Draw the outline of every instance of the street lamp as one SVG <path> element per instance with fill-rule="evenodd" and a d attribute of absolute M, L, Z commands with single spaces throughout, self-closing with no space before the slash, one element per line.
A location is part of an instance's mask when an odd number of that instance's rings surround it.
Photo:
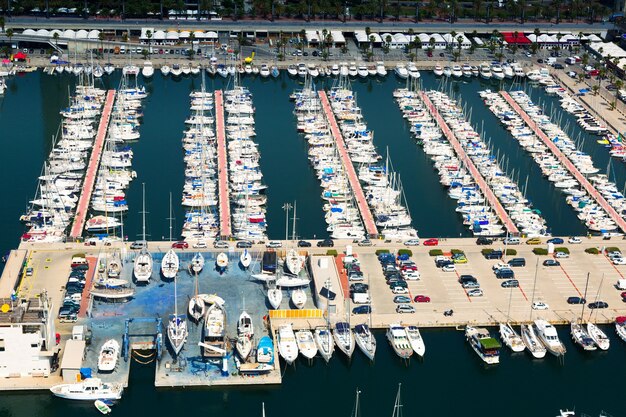
<path fill-rule="evenodd" d="M 288 225 L 289 215 L 289 211 L 293 206 L 289 203 L 285 203 L 282 207 L 286 214 L 285 233 L 285 241 L 288 241 Z"/>

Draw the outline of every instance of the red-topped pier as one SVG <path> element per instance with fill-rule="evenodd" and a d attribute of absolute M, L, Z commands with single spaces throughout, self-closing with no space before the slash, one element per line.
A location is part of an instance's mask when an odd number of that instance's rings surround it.
<path fill-rule="evenodd" d="M 330 125 L 332 134 L 334 138 L 344 167 L 358 206 L 366 231 L 369 236 L 376 236 L 378 233 L 374 220 L 363 191 L 355 169 L 348 154 L 344 140 L 337 123 L 325 91 L 319 91 L 319 95 L 325 113 Z"/>
<path fill-rule="evenodd" d="M 461 161 L 467 168 L 491 206 L 493 208 L 510 235 L 518 235 L 519 231 L 515 224 L 510 217 L 482 175 L 467 154 L 454 134 L 436 108 L 425 92 L 421 91 L 420 96 L 432 115 L 436 119 L 439 126 L 450 143 Z"/>
<path fill-rule="evenodd" d="M 220 90 L 215 90 L 215 112 L 217 142 L 218 164 L 219 199 L 220 237 L 231 237 L 231 222 L 228 177 L 227 152 L 225 129 L 224 108 L 223 92 Z"/>
<path fill-rule="evenodd" d="M 80 196 L 78 203 L 76 212 L 70 233 L 70 237 L 76 238 L 81 236 L 85 223 L 89 205 L 95 182 L 105 140 L 116 94 L 116 90 L 108 90 L 103 110 L 100 120 L 95 141 L 89 161 Z"/>
<path fill-rule="evenodd" d="M 513 109 L 545 144 L 557 158 L 584 188 L 589 195 L 597 202 L 623 232 L 626 232 L 626 222 L 619 214 L 606 200 L 600 193 L 580 172 L 567 156 L 563 154 L 559 148 L 554 143 L 543 131 L 537 124 L 520 106 L 507 92 L 501 90 L 500 94 L 509 104 Z"/>

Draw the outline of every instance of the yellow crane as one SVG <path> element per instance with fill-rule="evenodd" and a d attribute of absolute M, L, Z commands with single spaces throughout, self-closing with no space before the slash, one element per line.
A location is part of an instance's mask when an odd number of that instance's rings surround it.
<path fill-rule="evenodd" d="M 250 56 L 245 58 L 244 61 L 245 64 L 251 64 L 253 61 L 255 54 L 255 52 L 252 52 Z"/>

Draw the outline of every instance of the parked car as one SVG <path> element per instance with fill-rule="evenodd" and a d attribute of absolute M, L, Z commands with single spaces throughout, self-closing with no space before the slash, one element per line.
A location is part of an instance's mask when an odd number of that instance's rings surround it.
<path fill-rule="evenodd" d="M 401 304 L 396 307 L 396 313 L 402 314 L 405 313 L 415 313 L 415 309 L 413 306 L 406 304 Z"/>
<path fill-rule="evenodd" d="M 514 258 L 510 260 L 509 259 L 508 265 L 511 267 L 524 267 L 526 264 L 525 258 Z"/>
<path fill-rule="evenodd" d="M 514 278 L 515 274 L 513 270 L 511 269 L 503 268 L 495 271 L 495 274 L 496 278 L 501 279 L 510 279 Z"/>
<path fill-rule="evenodd" d="M 411 298 L 403 295 L 397 295 L 393 298 L 393 302 L 397 304 L 405 303 L 409 303 L 411 302 Z"/>
<path fill-rule="evenodd" d="M 227 241 L 220 240 L 216 240 L 214 243 L 214 248 L 229 248 L 229 245 Z"/>
<path fill-rule="evenodd" d="M 491 245 L 493 242 L 493 240 L 489 238 L 484 236 L 481 236 L 477 238 L 476 243 L 478 245 Z"/>
<path fill-rule="evenodd" d="M 519 281 L 514 279 L 510 280 L 507 280 L 501 283 L 501 287 L 506 288 L 515 288 L 519 287 Z"/>
<path fill-rule="evenodd" d="M 560 266 L 560 262 L 556 260 L 552 259 L 548 259 L 543 262 L 543 266 L 547 266 L 549 267 L 556 266 Z"/>
<path fill-rule="evenodd" d="M 568 239 L 568 243 L 573 244 L 580 244 L 582 243 L 582 239 L 578 237 L 574 236 L 573 236 Z"/>
<path fill-rule="evenodd" d="M 424 246 L 437 246 L 439 242 L 438 239 L 434 238 L 432 238 L 425 240 L 423 243 Z"/>
<path fill-rule="evenodd" d="M 465 275 L 461 275 L 458 280 L 459 282 L 459 283 L 463 284 L 467 282 L 478 282 L 477 278 L 471 275 L 463 274 Z"/>
<path fill-rule="evenodd" d="M 391 288 L 392 293 L 395 294 L 407 294 L 409 293 L 408 288 L 399 286 L 395 286 Z"/>
<path fill-rule="evenodd" d="M 332 239 L 325 239 L 317 242 L 317 247 L 334 247 L 334 243 Z"/>
<path fill-rule="evenodd" d="M 248 241 L 238 241 L 236 245 L 237 248 L 251 248 L 252 246 L 252 242 Z"/>
<path fill-rule="evenodd" d="M 187 242 L 183 241 L 179 241 L 172 244 L 172 248 L 181 249 L 186 249 L 190 246 L 189 245 Z"/>
<path fill-rule="evenodd" d="M 448 264 L 446 265 L 445 265 L 440 269 L 444 272 L 455 272 L 456 270 L 454 264 Z"/>
<path fill-rule="evenodd" d="M 421 277 L 420 273 L 416 271 L 408 271 L 404 272 L 404 270 L 401 274 L 404 279 L 407 280 L 419 280 Z"/>
<path fill-rule="evenodd" d="M 554 253 L 554 257 L 560 259 L 570 258 L 569 257 L 569 253 L 561 251 L 557 251 Z"/>
<path fill-rule="evenodd" d="M 487 259 L 501 259 L 503 255 L 503 252 L 500 250 L 494 250 L 485 254 L 484 257 Z"/>
<path fill-rule="evenodd" d="M 615 265 L 626 265 L 626 259 L 622 257 L 616 257 L 612 259 L 612 263 Z"/>
<path fill-rule="evenodd" d="M 370 314 L 371 312 L 371 306 L 369 305 L 361 305 L 356 307 L 355 306 L 352 310 L 352 313 L 355 314 Z"/>
<path fill-rule="evenodd" d="M 269 241 L 266 245 L 267 248 L 280 248 L 282 247 L 282 243 L 279 241 Z"/>
<path fill-rule="evenodd" d="M 466 292 L 469 297 L 480 297 L 484 295 L 483 291 L 480 289 L 472 289 Z"/>
<path fill-rule="evenodd" d="M 207 244 L 206 241 L 202 240 L 196 241 L 193 245 L 194 248 L 207 248 Z"/>
<path fill-rule="evenodd" d="M 373 245 L 372 241 L 368 239 L 363 239 L 358 242 L 358 246 L 368 247 Z"/>
<path fill-rule="evenodd" d="M 302 240 L 298 242 L 298 247 L 310 247 L 312 246 L 310 242 Z"/>
<path fill-rule="evenodd" d="M 418 303 L 427 303 L 431 302 L 431 298 L 427 296 L 423 295 L 418 295 L 414 297 L 414 301 Z"/>
<path fill-rule="evenodd" d="M 593 309 L 605 309 L 609 307 L 608 303 L 607 303 L 603 301 L 597 301 L 588 304 L 588 308 Z"/>
<path fill-rule="evenodd" d="M 546 303 L 539 301 L 534 301 L 531 306 L 533 310 L 548 310 L 549 308 L 549 307 Z"/>
<path fill-rule="evenodd" d="M 367 292 L 369 288 L 370 287 L 366 284 L 362 283 L 354 283 L 350 285 L 350 291 L 353 292 Z"/>
<path fill-rule="evenodd" d="M 404 242 L 404 245 L 407 246 L 418 246 L 419 244 L 419 240 L 417 239 L 412 239 Z"/>
<path fill-rule="evenodd" d="M 462 288 L 467 289 L 471 289 L 480 288 L 480 284 L 476 281 L 469 281 L 467 282 L 463 282 L 462 284 Z"/>
<path fill-rule="evenodd" d="M 559 244 L 563 244 L 564 242 L 565 241 L 561 238 L 555 237 L 550 239 L 549 240 L 548 238 L 547 243 Z"/>
<path fill-rule="evenodd" d="M 458 264 L 464 264 L 468 262 L 467 259 L 464 254 L 456 254 L 452 256 L 453 263 Z"/>
<path fill-rule="evenodd" d="M 130 246 L 130 249 L 137 250 L 141 249 L 145 246 L 145 242 L 143 241 L 134 241 L 136 242 L 132 242 Z"/>
<path fill-rule="evenodd" d="M 533 238 L 531 238 L 526 241 L 526 244 L 531 245 L 537 245 L 542 243 L 541 239 L 537 237 Z"/>
<path fill-rule="evenodd" d="M 567 303 L 570 304 L 585 304 L 586 302 L 585 298 L 573 296 L 574 297 L 568 297 L 567 299 Z"/>

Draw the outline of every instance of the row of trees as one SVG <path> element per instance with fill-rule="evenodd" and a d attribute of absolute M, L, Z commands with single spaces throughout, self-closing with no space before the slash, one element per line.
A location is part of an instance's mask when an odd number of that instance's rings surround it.
<path fill-rule="evenodd" d="M 415 1 L 397 0 L 245 0 L 249 10 L 247 16 L 272 20 L 285 17 L 308 20 L 315 19 L 335 19 L 344 21 L 348 19 L 376 19 L 380 21 L 404 18 L 419 19 L 445 19 L 453 22 L 460 18 L 472 18 L 479 21 L 491 22 L 495 19 L 521 21 L 541 19 L 552 20 L 557 24 L 564 20 L 585 19 L 592 21 L 610 13 L 610 9 L 604 6 L 597 0 L 586 1 L 578 0 L 553 0 L 544 2 L 539 0 L 504 0 L 502 8 L 497 0 L 442 0 Z M 78 15 L 83 13 L 87 16 L 118 17 L 166 17 L 169 10 L 184 12 L 189 8 L 183 0 L 22 0 L 13 3 L 12 14 L 27 14 L 36 12 L 44 14 L 47 9 L 52 14 L 60 8 L 76 9 Z M 226 17 L 243 18 L 246 12 L 244 0 L 198 0 L 197 6 L 192 6 L 202 15 L 214 12 Z"/>

